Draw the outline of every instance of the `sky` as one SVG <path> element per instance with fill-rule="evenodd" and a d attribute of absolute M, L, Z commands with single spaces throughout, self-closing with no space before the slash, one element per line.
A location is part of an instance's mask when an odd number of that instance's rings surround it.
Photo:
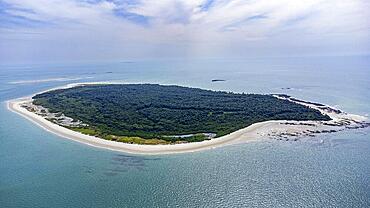
<path fill-rule="evenodd" d="M 365 0 L 0 0 L 0 63 L 47 62 L 102 61 L 117 61 L 137 59 L 197 58 L 235 58 L 297 56 L 349 55 L 370 54 L 370 0 Z"/>

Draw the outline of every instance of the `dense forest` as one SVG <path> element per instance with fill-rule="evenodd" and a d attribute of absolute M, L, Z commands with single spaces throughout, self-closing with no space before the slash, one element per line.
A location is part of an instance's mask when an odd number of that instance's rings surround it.
<path fill-rule="evenodd" d="M 50 91 L 34 96 L 34 104 L 48 108 L 52 112 L 61 112 L 68 116 L 89 125 L 87 128 L 75 129 L 82 132 L 100 136 L 107 139 L 116 140 L 127 142 L 141 143 L 122 138 L 135 138 L 143 140 L 156 138 L 161 141 L 174 142 L 179 140 L 192 141 L 200 141 L 208 138 L 198 134 L 192 137 L 171 137 L 171 135 L 179 135 L 199 133 L 214 133 L 218 137 L 232 132 L 257 122 L 269 120 L 331 120 L 328 116 L 322 114 L 318 111 L 296 103 L 276 98 L 270 95 L 248 94 L 242 94 L 176 86 L 168 86 L 153 84 L 111 84 L 107 85 L 88 85 Z"/>

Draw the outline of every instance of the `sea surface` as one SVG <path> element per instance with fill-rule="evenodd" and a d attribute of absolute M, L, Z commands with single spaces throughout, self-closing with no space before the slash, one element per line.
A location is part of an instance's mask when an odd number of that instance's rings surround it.
<path fill-rule="evenodd" d="M 53 135 L 20 116 L 6 109 L 6 100 L 29 95 L 40 91 L 70 83 L 102 81 L 120 81 L 130 83 L 151 83 L 172 84 L 218 90 L 252 93 L 285 93 L 301 99 L 329 104 L 347 112 L 370 116 L 370 56 L 344 56 L 334 57 L 272 58 L 224 60 L 219 59 L 197 60 L 151 60 L 135 61 L 59 64 L 20 64 L 8 65 L 0 64 L 0 208 L 45 207 L 233 207 L 370 207 L 370 128 L 321 135 L 314 138 L 305 138 L 295 142 L 278 141 L 267 139 L 262 141 L 230 146 L 199 152 L 171 155 L 147 156 L 122 153 L 92 147 Z M 212 79 L 225 79 L 225 82 L 211 82 Z"/>

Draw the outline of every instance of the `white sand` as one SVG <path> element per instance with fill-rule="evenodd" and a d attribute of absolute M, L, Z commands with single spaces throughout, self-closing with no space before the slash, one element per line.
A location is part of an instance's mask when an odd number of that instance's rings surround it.
<path fill-rule="evenodd" d="M 240 143 L 260 140 L 264 138 L 279 138 L 279 136 L 287 134 L 301 136 L 307 136 L 310 132 L 320 130 L 332 130 L 339 131 L 344 130 L 346 126 L 353 126 L 358 125 L 358 122 L 364 122 L 368 118 L 361 116 L 348 114 L 344 113 L 340 114 L 324 112 L 323 110 L 318 109 L 323 113 L 327 114 L 334 120 L 326 123 L 337 122 L 343 120 L 349 120 L 351 123 L 347 125 L 338 127 L 326 126 L 324 122 L 316 121 L 308 121 L 300 122 L 296 121 L 269 121 L 257 123 L 224 136 L 206 141 L 180 144 L 160 145 L 146 145 L 130 144 L 112 141 L 110 141 L 76 132 L 51 122 L 41 116 L 29 111 L 21 106 L 24 103 L 32 101 L 32 96 L 12 100 L 7 102 L 8 109 L 24 117 L 38 125 L 44 129 L 59 136 L 89 145 L 96 147 L 129 153 L 142 154 L 161 154 L 180 153 L 191 152 L 215 148 L 227 145 Z M 61 87 L 64 88 L 72 87 L 84 84 L 102 84 L 100 83 L 80 83 Z M 313 124 L 316 126 L 301 125 L 302 123 L 307 124 Z M 316 109 L 317 109 L 314 105 L 304 104 Z M 285 125 L 286 122 L 295 125 Z M 107 82 L 106 82 L 103 84 L 112 84 Z"/>

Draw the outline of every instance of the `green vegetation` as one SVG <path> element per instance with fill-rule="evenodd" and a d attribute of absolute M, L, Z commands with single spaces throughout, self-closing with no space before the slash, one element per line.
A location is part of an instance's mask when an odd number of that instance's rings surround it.
<path fill-rule="evenodd" d="M 278 99 L 270 95 L 246 94 L 241 94 L 226 92 L 221 92 L 176 86 L 167 86 L 152 84 L 111 84 L 109 85 L 89 85 L 51 91 L 34 96 L 34 104 L 48 108 L 50 112 L 62 112 L 67 116 L 89 125 L 88 127 L 72 128 L 72 129 L 86 134 L 98 136 L 105 139 L 123 142 L 144 144 L 161 143 L 171 143 L 181 141 L 192 142 L 210 139 L 201 133 L 215 133 L 217 137 L 222 136 L 255 123 L 270 120 L 331 120 L 328 116 L 322 114 L 318 111 L 289 101 Z M 189 137 L 177 137 L 174 135 L 184 135 L 186 134 L 195 134 Z"/>

